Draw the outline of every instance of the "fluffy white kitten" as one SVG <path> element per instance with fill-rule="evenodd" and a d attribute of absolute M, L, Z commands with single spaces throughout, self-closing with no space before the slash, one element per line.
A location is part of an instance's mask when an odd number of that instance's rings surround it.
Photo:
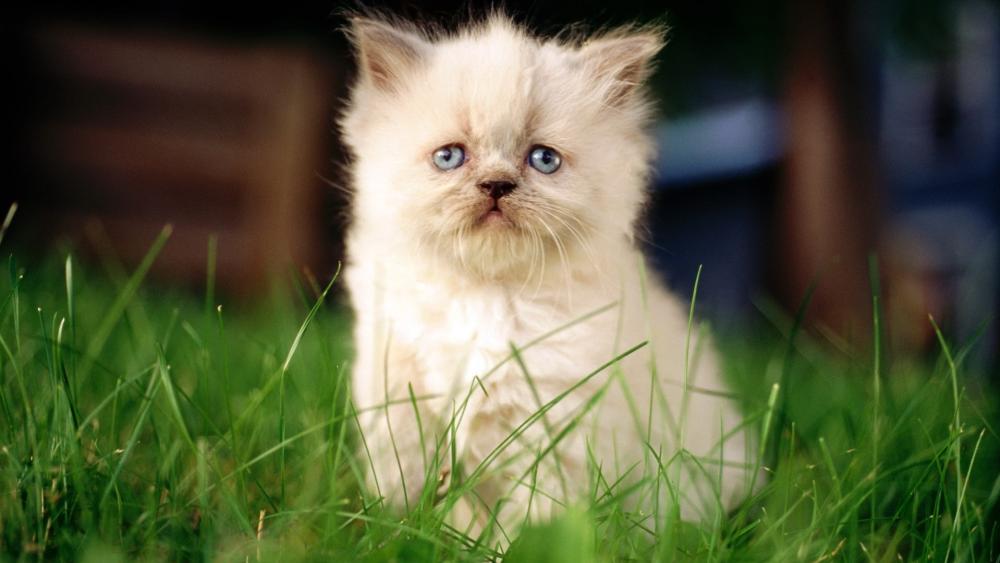
<path fill-rule="evenodd" d="M 640 479 L 670 478 L 671 487 L 637 487 L 630 500 L 638 511 L 667 513 L 666 502 L 679 504 L 684 518 L 703 518 L 730 507 L 747 492 L 752 445 L 720 378 L 716 355 L 708 337 L 689 333 L 686 307 L 654 281 L 643 279 L 642 257 L 632 241 L 655 148 L 647 133 L 651 106 L 642 86 L 664 38 L 657 29 L 622 29 L 580 41 L 536 38 L 500 16 L 452 33 L 428 33 L 411 26 L 364 18 L 354 19 L 350 31 L 358 56 L 359 75 L 340 125 L 351 154 L 354 197 L 346 278 L 356 316 L 353 393 L 371 463 L 370 487 L 400 508 L 449 483 L 466 491 L 453 516 L 461 525 L 484 526 L 492 516 L 509 531 L 528 518 L 544 518 L 563 505 L 617 482 L 616 493 Z M 599 372 L 594 371 L 643 341 L 649 343 Z"/>

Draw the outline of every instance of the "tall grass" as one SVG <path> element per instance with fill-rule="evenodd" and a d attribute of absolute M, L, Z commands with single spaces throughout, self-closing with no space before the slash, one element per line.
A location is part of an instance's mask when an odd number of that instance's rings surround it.
<path fill-rule="evenodd" d="M 650 534 L 624 501 L 630 492 L 617 483 L 596 482 L 590 499 L 570 507 L 554 522 L 527 527 L 502 554 L 496 536 L 474 537 L 448 526 L 446 512 L 469 483 L 453 484 L 440 500 L 428 493 L 404 515 L 383 507 L 376 493 L 363 488 L 366 461 L 347 384 L 350 316 L 326 288 L 278 291 L 263 303 L 217 306 L 212 274 L 201 297 L 144 284 L 145 274 L 170 235 L 165 231 L 132 274 L 83 268 L 65 254 L 25 266 L 11 255 L 0 291 L 0 560 L 198 560 L 477 561 L 503 557 L 512 561 L 713 560 L 997 561 L 1000 440 L 996 434 L 997 402 L 982 379 L 963 371 L 966 349 L 939 331 L 940 361 L 894 360 L 876 339 L 873 354 L 851 357 L 834 354 L 800 330 L 801 317 L 789 319 L 770 309 L 759 327 L 722 342 L 727 371 L 762 439 L 767 478 L 740 508 L 720 520 L 698 524 L 669 519 Z M 657 487 L 670 487 L 671 471 L 661 471 Z M 881 333 L 876 290 L 874 335 Z M 533 420 L 548 425 L 542 403 Z"/>

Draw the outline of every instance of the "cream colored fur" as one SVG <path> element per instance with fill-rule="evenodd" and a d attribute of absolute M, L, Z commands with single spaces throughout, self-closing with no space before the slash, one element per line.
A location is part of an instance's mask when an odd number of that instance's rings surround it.
<path fill-rule="evenodd" d="M 432 486 L 463 486 L 468 477 L 512 431 L 548 402 L 627 349 L 647 341 L 647 345 L 584 382 L 495 456 L 452 515 L 457 525 L 482 528 L 493 512 L 508 534 L 526 518 L 545 518 L 565 504 L 590 495 L 598 466 L 608 484 L 624 477 L 619 487 L 657 474 L 659 457 L 674 487 L 655 499 L 651 487 L 632 494 L 632 506 L 650 515 L 658 503 L 678 498 L 685 519 L 705 518 L 730 507 L 747 492 L 752 442 L 738 429 L 720 446 L 720 436 L 737 428 L 742 419 L 730 400 L 684 388 L 686 372 L 692 387 L 725 392 L 714 347 L 695 327 L 689 343 L 687 308 L 653 279 L 644 279 L 643 259 L 633 240 L 654 148 L 648 133 L 649 103 L 641 85 L 663 40 L 657 30 L 620 30 L 581 41 L 534 38 L 505 18 L 495 17 L 453 33 L 428 34 L 411 27 L 359 17 L 349 30 L 358 52 L 359 75 L 340 125 L 351 154 L 354 198 L 346 277 L 356 317 L 353 392 L 372 466 L 369 486 L 401 508 L 419 499 L 431 471 Z M 505 220 L 482 221 L 493 202 L 476 184 L 499 178 L 514 181 L 518 188 L 499 201 Z M 526 165 L 526 154 L 538 143 L 560 151 L 564 163 L 548 176 Z M 440 171 L 431 162 L 434 149 L 454 143 L 464 145 L 469 161 L 453 171 Z M 574 421 L 579 422 L 552 448 L 552 440 Z M 519 360 L 511 357 L 512 345 L 522 348 Z M 566 324 L 570 327 L 528 344 Z"/>

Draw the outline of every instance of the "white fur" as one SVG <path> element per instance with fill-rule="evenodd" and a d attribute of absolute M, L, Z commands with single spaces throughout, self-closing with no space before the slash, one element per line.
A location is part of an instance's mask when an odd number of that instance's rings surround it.
<path fill-rule="evenodd" d="M 593 377 L 562 400 L 493 460 L 455 515 L 458 524 L 483 525 L 493 510 L 508 532 L 526 517 L 544 518 L 563 504 L 590 495 L 596 465 L 609 483 L 656 476 L 658 455 L 677 489 L 656 501 L 678 496 L 685 518 L 701 518 L 730 507 L 746 493 L 749 472 L 739 466 L 752 458 L 752 440 L 738 430 L 719 448 L 720 436 L 742 422 L 733 403 L 716 395 L 684 390 L 686 362 L 691 386 L 726 391 L 710 339 L 695 332 L 688 340 L 687 308 L 652 279 L 643 280 L 642 257 L 633 244 L 633 230 L 643 202 L 653 145 L 647 133 L 648 103 L 640 84 L 663 38 L 649 31 L 618 31 L 580 44 L 533 38 L 505 19 L 495 17 L 453 35 L 431 37 L 373 20 L 356 20 L 352 32 L 359 51 L 360 76 L 340 125 L 353 157 L 353 213 L 346 278 L 356 316 L 353 391 L 372 465 L 371 487 L 400 507 L 420 497 L 429 467 L 439 469 L 444 483 L 452 471 L 450 448 L 467 476 L 520 424 L 549 401 L 622 352 L 645 341 L 649 344 Z M 480 219 L 493 203 L 476 185 L 497 178 L 512 179 L 518 188 L 500 201 L 507 220 L 484 223 Z M 564 156 L 558 172 L 545 176 L 524 163 L 535 144 L 553 147 Z M 445 173 L 432 166 L 432 151 L 451 142 L 465 145 L 469 161 Z M 556 434 L 582 412 L 580 423 L 536 464 Z M 655 503 L 650 492 L 633 494 L 633 505 L 649 514 Z M 599 313 L 526 347 L 539 337 L 603 307 Z M 671 461 L 682 447 L 701 460 L 708 477 L 686 455 Z M 535 390 L 510 350 L 517 345 Z M 598 392 L 604 395 L 588 412 L 586 403 Z M 438 453 L 440 465 L 425 462 Z M 424 437 L 421 442 L 415 403 Z"/>

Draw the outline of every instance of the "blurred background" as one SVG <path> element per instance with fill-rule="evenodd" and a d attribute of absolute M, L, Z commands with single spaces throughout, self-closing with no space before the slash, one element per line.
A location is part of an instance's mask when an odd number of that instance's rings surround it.
<path fill-rule="evenodd" d="M 661 147 L 644 240 L 654 264 L 676 290 L 688 294 L 700 263 L 699 311 L 723 332 L 742 330 L 765 317 L 792 316 L 810 292 L 807 326 L 834 347 L 864 346 L 871 334 L 870 257 L 877 255 L 888 339 L 894 350 L 920 356 L 936 348 L 928 313 L 959 343 L 979 340 L 969 360 L 980 373 L 995 373 L 1000 333 L 993 322 L 1000 305 L 1000 0 L 773 0 L 618 2 L 578 1 L 505 2 L 509 13 L 545 34 L 577 21 L 596 27 L 636 21 L 661 21 L 673 28 L 652 86 L 662 115 L 654 131 Z M 111 256 L 127 265 L 137 263 L 165 222 L 175 229 L 152 274 L 159 282 L 202 290 L 211 255 L 217 255 L 217 278 L 228 299 L 250 300 L 288 272 L 323 279 L 332 274 L 341 255 L 345 205 L 334 117 L 353 71 L 341 28 L 345 6 L 334 2 L 237 3 L 158 0 L 140 3 L 40 1 L 4 8 L 2 117 L 7 129 L 0 205 L 21 205 L 10 234 L 16 246 L 40 257 L 65 247 L 97 261 Z M 401 14 L 445 22 L 465 20 L 481 2 L 367 3 Z"/>

